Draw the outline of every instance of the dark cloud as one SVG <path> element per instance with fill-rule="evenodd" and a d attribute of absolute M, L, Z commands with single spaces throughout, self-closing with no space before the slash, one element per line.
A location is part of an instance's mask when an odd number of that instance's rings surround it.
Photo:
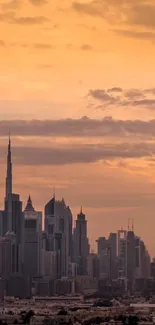
<path fill-rule="evenodd" d="M 74 10 L 79 11 L 77 12 L 82 13 L 86 14 L 84 13 L 94 16 L 102 16 L 102 13 L 99 7 L 98 9 L 98 6 L 94 5 L 95 3 L 95 1 L 92 1 L 88 3 L 82 3 L 74 1 L 72 5 Z"/>
<path fill-rule="evenodd" d="M 129 107 L 127 106 L 135 107 L 139 107 L 147 109 L 155 109 L 155 89 L 149 89 L 145 90 L 137 89 L 129 89 L 127 90 L 115 87 L 112 91 L 104 89 L 90 89 L 88 93 L 88 97 L 94 99 L 95 101 L 99 101 L 103 104 L 104 104 L 103 108 L 110 107 L 117 107 L 115 106 L 124 107 Z M 98 105 L 97 106 L 93 106 L 98 109 Z"/>
<path fill-rule="evenodd" d="M 64 146 L 57 146 L 45 148 L 46 147 L 14 147 L 13 151 L 15 163 L 21 165 L 60 165 L 82 163 L 91 163 L 96 162 L 100 160 L 110 160 L 124 158 L 133 158 L 152 157 L 155 153 L 155 144 L 145 143 L 141 143 L 135 144 L 124 143 L 118 144 L 92 144 L 78 145 L 70 146 L 72 145 Z M 4 148 L 0 152 L 0 159 L 5 161 Z"/>
<path fill-rule="evenodd" d="M 88 95 L 94 98 L 95 99 L 105 102 L 108 105 L 112 105 L 117 103 L 118 101 L 119 103 L 119 97 L 115 97 L 112 95 L 107 93 L 109 92 L 103 89 L 90 89 Z"/>
<path fill-rule="evenodd" d="M 135 1 L 131 0 L 109 0 L 107 3 L 107 0 L 92 0 L 86 3 L 75 1 L 72 4 L 73 9 L 81 14 L 85 14 L 93 16 L 97 16 L 105 19 L 110 23 L 119 25 L 120 24 L 137 25 L 149 28 L 155 28 L 155 4 L 153 0 L 151 1 L 139 0 Z"/>
<path fill-rule="evenodd" d="M 142 40 L 148 40 L 155 41 L 155 32 L 151 32 L 145 31 L 146 32 L 131 30 L 125 30 L 113 29 L 112 31 L 121 36 L 132 38 L 134 38 Z"/>
<path fill-rule="evenodd" d="M 155 99 L 145 99 L 141 100 L 136 100 L 132 102 L 132 105 L 135 106 L 140 106 L 143 107 L 141 106 L 152 108 L 150 109 L 155 109 Z"/>
<path fill-rule="evenodd" d="M 0 136 L 8 136 L 8 130 L 12 130 L 11 131 L 12 136 L 37 136 L 41 137 L 45 136 L 64 137 L 109 137 L 113 136 L 117 137 L 133 136 L 142 137 L 146 139 L 146 140 L 151 137 L 155 137 L 155 120 L 146 121 L 138 120 L 115 120 L 111 117 L 107 117 L 101 120 L 91 119 L 87 117 L 84 117 L 79 119 L 73 119 L 51 120 L 12 120 L 0 121 Z"/>
<path fill-rule="evenodd" d="M 131 8 L 127 16 L 127 23 L 137 25 L 144 26 L 142 27 L 154 28 L 155 26 L 155 5 L 154 1 L 150 1 L 144 2 L 143 0 L 141 4 L 140 0 L 139 2 L 135 2 L 135 3 Z"/>

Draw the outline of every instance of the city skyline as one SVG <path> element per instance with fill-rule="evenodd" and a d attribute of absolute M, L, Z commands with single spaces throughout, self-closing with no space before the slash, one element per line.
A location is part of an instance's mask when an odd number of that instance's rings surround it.
<path fill-rule="evenodd" d="M 154 62 L 154 18 L 155 6 L 154 1 L 112 0 L 89 1 L 57 0 L 55 4 L 47 0 L 0 0 L 0 22 L 3 32 L 0 40 L 1 66 L 0 87 L 0 165 L 1 170 L 0 193 L 0 208 L 3 208 L 3 203 L 6 167 L 6 147 L 9 128 L 11 130 L 13 147 L 13 178 L 15 191 L 21 195 L 21 199 L 25 204 L 30 193 L 37 210 L 42 210 L 46 200 L 51 198 L 55 186 L 57 198 L 64 197 L 71 207 L 75 218 L 82 204 L 88 219 L 88 230 L 90 241 L 93 247 L 97 237 L 127 226 L 128 218 L 134 218 L 136 231 L 146 243 L 151 256 L 155 255 L 154 229 L 155 201 L 155 96 L 154 77 L 155 73 Z"/>
<path fill-rule="evenodd" d="M 10 198 L 10 194 L 14 199 L 18 201 L 20 199 L 20 195 L 16 194 L 12 194 L 14 193 L 13 182 L 13 175 L 12 171 L 13 167 L 12 160 L 12 149 L 11 136 L 9 131 L 8 143 L 8 147 L 6 165 L 6 173 L 5 194 L 5 201 L 9 201 L 11 197 Z M 134 228 L 134 218 L 128 218 L 127 222 L 127 227 L 122 226 L 116 230 L 109 230 L 109 233 L 125 232 L 130 231 L 134 233 L 135 229 Z M 51 202 L 53 202 L 53 200 L 59 204 L 64 204 L 70 211 L 70 206 L 65 204 L 64 197 L 63 197 L 57 201 L 55 201 L 59 198 L 56 198 L 55 187 L 53 189 L 53 194 L 50 199 L 48 203 L 51 210 Z M 48 227 L 46 227 L 46 207 L 45 205 L 45 210 L 43 214 L 43 206 L 40 212 L 41 216 L 41 220 L 43 221 L 40 221 L 42 225 L 41 229 L 47 233 L 49 232 Z M 34 213 L 37 213 L 33 206 L 31 198 L 31 195 L 29 194 L 24 213 L 26 213 L 26 211 L 30 212 L 30 215 Z M 85 220 L 85 214 L 83 214 L 83 207 L 81 206 L 80 210 L 75 216 L 71 214 L 73 218 L 74 226 L 71 221 L 72 226 L 70 232 L 72 228 L 73 232 L 74 234 L 74 231 L 77 226 L 77 222 L 76 217 L 78 218 L 82 215 L 83 216 Z M 5 234 L 4 228 L 9 229 L 10 232 L 12 232 L 12 212 L 11 214 L 9 213 L 7 217 L 7 221 L 3 221 L 4 225 L 3 226 L 3 230 Z M 97 246 L 96 248 L 93 242 L 91 243 L 89 240 L 89 234 L 88 234 L 86 247 L 86 252 L 88 251 L 87 250 L 93 253 L 95 248 L 95 251 L 97 251 Z M 102 236 L 107 236 L 107 234 L 106 233 L 102 233 L 95 241 L 96 242 L 101 238 L 106 238 Z M 88 224 L 87 219 L 86 221 L 86 230 L 88 226 Z M 70 246 L 72 246 L 71 242 L 70 241 Z M 87 245 L 89 245 L 89 250 L 87 246 Z M 27 219 L 26 214 L 25 216 Z"/>

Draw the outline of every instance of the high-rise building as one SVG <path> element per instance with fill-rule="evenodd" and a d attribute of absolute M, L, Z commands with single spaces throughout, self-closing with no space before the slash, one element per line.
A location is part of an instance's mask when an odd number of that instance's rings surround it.
<path fill-rule="evenodd" d="M 108 245 L 107 240 L 105 237 L 100 237 L 96 240 L 97 244 L 97 254 L 100 255 L 101 255 L 101 254 L 107 247 L 107 243 Z"/>
<path fill-rule="evenodd" d="M 0 277 L 3 279 L 7 279 L 18 272 L 18 247 L 16 244 L 16 237 L 14 233 L 12 232 L 7 232 L 6 236 L 4 237 L 0 237 Z"/>
<path fill-rule="evenodd" d="M 91 278 L 96 278 L 98 279 L 100 275 L 99 260 L 99 258 L 97 254 L 91 253 L 87 258 L 87 272 L 88 276 L 93 277 Z"/>
<path fill-rule="evenodd" d="M 42 212 L 35 211 L 34 206 L 33 208 L 31 197 L 29 196 L 24 212 L 24 274 L 28 276 L 37 276 L 41 275 L 41 259 L 42 239 Z"/>
<path fill-rule="evenodd" d="M 81 208 L 80 214 L 77 215 L 76 225 L 74 231 L 73 241 L 74 247 L 74 261 L 77 263 L 78 267 L 78 275 L 83 275 L 87 274 L 87 258 L 89 254 L 89 244 L 87 234 L 87 223 L 86 219 L 85 214 L 84 215 Z"/>
<path fill-rule="evenodd" d="M 127 273 L 128 285 L 128 289 L 131 293 L 134 289 L 135 282 L 136 270 L 136 240 L 135 235 L 133 230 L 129 230 L 127 233 Z"/>
<path fill-rule="evenodd" d="M 127 279 L 127 231 L 122 229 L 120 230 L 119 230 L 117 235 L 118 237 L 118 278 L 125 279 Z"/>
<path fill-rule="evenodd" d="M 115 233 L 110 233 L 108 240 L 109 257 L 109 274 L 110 272 L 109 276 L 111 280 L 114 279 L 116 279 L 118 277 L 117 270 L 117 234 Z"/>
<path fill-rule="evenodd" d="M 46 205 L 45 208 L 45 231 L 47 235 L 48 239 L 48 243 L 47 248 L 49 251 L 53 251 L 57 252 L 57 267 L 58 277 L 64 276 L 68 276 L 69 270 L 69 264 L 72 259 L 72 214 L 70 209 L 65 203 L 63 198 L 61 201 L 56 200 L 54 196 Z"/>
<path fill-rule="evenodd" d="M 13 194 L 12 191 L 12 171 L 11 150 L 11 141 L 9 137 L 8 151 L 7 162 L 7 167 L 6 186 L 5 205 L 3 223 L 3 235 L 4 237 L 7 232 L 13 233 L 12 232 L 15 234 L 18 254 L 18 272 L 22 272 L 23 270 L 24 256 L 24 217 L 22 211 L 22 203 L 18 194 Z"/>

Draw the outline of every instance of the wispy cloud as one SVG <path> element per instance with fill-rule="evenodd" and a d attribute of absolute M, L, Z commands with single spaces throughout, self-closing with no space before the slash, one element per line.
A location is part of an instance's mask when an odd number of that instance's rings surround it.
<path fill-rule="evenodd" d="M 44 24 L 44 23 L 49 21 L 50 20 L 46 17 L 44 16 L 37 16 L 29 17 L 31 16 L 27 16 L 23 17 L 13 17 L 9 22 L 13 24 L 28 25 Z"/>
<path fill-rule="evenodd" d="M 139 89 L 130 89 L 126 90 L 119 87 L 115 87 L 111 89 L 90 89 L 88 95 L 91 98 L 102 103 L 104 105 L 104 109 L 105 107 L 109 107 L 107 108 L 119 106 L 120 107 L 141 107 L 147 109 L 151 109 L 149 110 L 155 109 L 155 90 L 153 89 L 143 89 L 145 90 Z M 94 107 L 100 107 L 98 105 Z M 102 110 L 102 105 L 101 108 Z"/>
<path fill-rule="evenodd" d="M 131 38 L 135 38 L 141 40 L 150 40 L 154 42 L 155 42 L 155 32 L 145 31 L 141 31 L 129 30 L 117 29 L 113 29 L 112 31 L 117 34 L 121 36 Z"/>

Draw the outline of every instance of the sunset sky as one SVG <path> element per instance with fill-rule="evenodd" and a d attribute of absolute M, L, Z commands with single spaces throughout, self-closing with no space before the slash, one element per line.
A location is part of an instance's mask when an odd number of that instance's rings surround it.
<path fill-rule="evenodd" d="M 145 242 L 152 256 L 155 255 L 155 92 L 155 0 L 76 0 L 0 0 L 0 150 L 0 208 L 3 208 L 7 145 L 9 129 L 11 129 L 13 153 L 13 170 L 14 192 L 20 193 L 24 206 L 30 192 L 36 210 L 43 210 L 45 203 L 52 197 L 55 186 L 57 199 L 65 198 L 66 203 L 70 205 L 75 219 L 81 205 L 87 216 L 89 235 L 92 249 L 95 249 L 95 239 L 100 236 L 107 236 L 110 231 L 117 231 L 121 226 L 126 228 L 128 218 L 134 218 L 135 230 Z"/>

